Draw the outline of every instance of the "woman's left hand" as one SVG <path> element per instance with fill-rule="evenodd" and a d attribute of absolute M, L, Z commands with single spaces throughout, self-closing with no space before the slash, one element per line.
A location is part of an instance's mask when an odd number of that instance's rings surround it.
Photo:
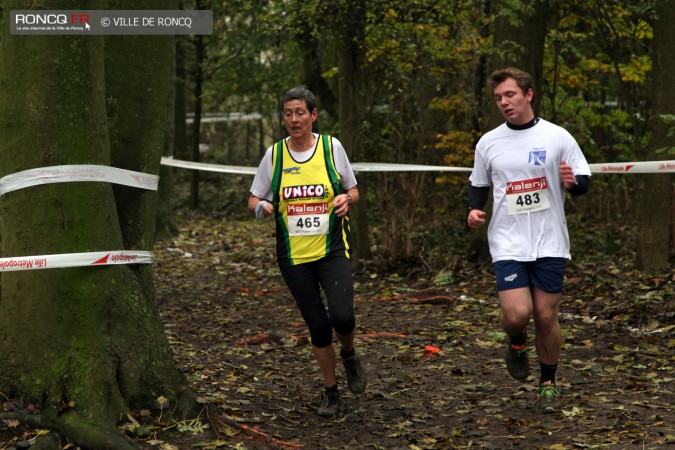
<path fill-rule="evenodd" d="M 350 199 L 347 194 L 342 194 L 334 197 L 334 207 L 337 217 L 343 217 L 347 214 L 349 207 Z"/>

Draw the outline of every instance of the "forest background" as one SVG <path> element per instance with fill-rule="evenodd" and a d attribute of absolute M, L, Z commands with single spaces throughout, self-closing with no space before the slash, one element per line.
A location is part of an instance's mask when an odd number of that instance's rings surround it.
<path fill-rule="evenodd" d="M 78 445 L 82 448 L 134 448 L 148 436 L 132 419 L 141 410 L 161 422 L 170 404 L 173 418 L 184 419 L 204 406 L 196 394 L 209 389 L 200 373 L 206 365 L 242 367 L 235 337 L 222 341 L 222 330 L 240 337 L 252 331 L 232 318 L 248 287 L 237 294 L 231 287 L 242 282 L 242 268 L 263 265 L 252 273 L 274 285 L 271 238 L 245 212 L 251 176 L 160 167 L 160 156 L 225 165 L 255 167 L 269 145 L 286 134 L 279 115 L 279 97 L 289 88 L 303 83 L 316 93 L 320 110 L 317 131 L 338 136 L 353 163 L 381 162 L 472 167 L 473 147 L 482 134 L 502 123 L 485 82 L 492 69 L 513 65 L 529 71 L 536 81 L 538 114 L 572 132 L 590 163 L 672 160 L 675 90 L 673 0 L 631 1 L 516 1 L 384 0 L 260 1 L 95 0 L 78 3 L 64 0 L 0 1 L 0 152 L 2 176 L 28 169 L 67 164 L 98 164 L 161 175 L 158 194 L 102 183 L 66 183 L 33 187 L 1 196 L 0 235 L 3 257 L 73 253 L 106 249 L 157 250 L 157 266 L 141 265 L 2 272 L 0 304 L 0 356 L 1 432 L 26 425 L 25 436 L 52 429 L 53 447 Z M 650 174 L 595 174 L 589 194 L 566 202 L 575 255 L 583 272 L 587 299 L 572 302 L 586 315 L 596 308 L 620 322 L 629 317 L 631 327 L 669 332 L 673 325 L 673 173 Z M 429 172 L 356 174 L 362 199 L 350 213 L 355 229 L 354 277 L 365 288 L 368 278 L 387 282 L 371 288 L 372 297 L 421 282 L 462 289 L 469 296 L 486 295 L 489 266 L 485 234 L 466 230 L 467 174 Z M 84 9 L 212 9 L 214 34 L 194 36 L 15 37 L 7 27 L 10 9 Z M 668 372 L 673 339 L 660 341 L 646 355 L 649 365 Z M 190 259 L 192 241 L 206 237 L 211 254 L 191 266 L 170 256 L 177 251 Z M 428 318 L 415 313 L 386 316 L 390 321 L 425 319 L 430 329 L 454 326 L 430 309 Z M 673 439 L 660 412 L 649 419 L 659 429 L 643 434 L 659 444 Z M 195 327 L 216 331 L 193 342 L 196 347 L 214 339 L 211 351 L 187 349 Z M 619 326 L 607 335 L 599 323 L 592 340 L 634 339 Z M 293 307 L 274 288 L 254 295 L 276 303 L 270 310 Z M 222 401 L 252 406 L 252 415 L 269 407 L 238 396 L 245 384 Z M 277 371 L 286 352 L 261 351 L 275 360 L 261 365 L 265 374 Z M 284 378 L 290 392 L 304 392 L 304 369 L 298 376 Z M 474 301 L 471 330 L 491 317 Z M 235 369 L 214 384 L 226 389 L 238 383 Z M 649 378 L 659 397 L 673 378 Z M 376 425 L 381 429 L 401 414 L 395 406 Z M 185 291 L 181 279 L 198 280 L 206 289 Z M 391 350 L 406 365 L 408 343 Z M 620 276 L 632 287 L 612 293 Z M 221 307 L 236 309 L 221 319 L 213 312 Z M 183 318 L 185 311 L 205 315 L 195 322 Z M 406 366 L 409 380 L 419 376 L 415 364 Z M 457 433 L 475 433 L 474 427 L 457 424 Z M 387 368 L 388 361 L 373 359 L 369 366 Z M 502 338 L 478 335 L 480 343 Z M 455 438 L 443 434 L 439 448 Z M 212 307 L 193 308 L 201 300 Z M 270 326 L 260 318 L 260 330 Z"/>
<path fill-rule="evenodd" d="M 469 1 L 417 0 L 406 2 L 337 0 L 314 2 L 239 1 L 185 4 L 190 7 L 213 9 L 216 22 L 213 36 L 179 39 L 177 58 L 179 78 L 177 107 L 196 112 L 189 130 L 177 126 L 176 158 L 256 167 L 267 146 L 285 135 L 279 114 L 279 97 L 289 88 L 303 83 L 317 94 L 320 113 L 316 131 L 332 134 L 343 142 L 352 162 L 385 162 L 472 167 L 474 145 L 482 134 L 502 122 L 485 83 L 490 71 L 510 64 L 531 72 L 537 85 L 536 111 L 543 117 L 568 129 L 576 138 L 590 163 L 671 159 L 673 154 L 672 76 L 668 57 L 674 49 L 664 36 L 655 39 L 656 2 Z M 357 259 L 374 257 L 438 271 L 452 263 L 447 256 L 486 257 L 485 235 L 475 236 L 467 250 L 465 237 L 456 235 L 466 215 L 467 174 L 419 173 L 362 173 L 357 176 L 364 201 L 355 208 Z M 592 195 L 568 201 L 571 227 L 580 222 L 634 226 L 639 231 L 630 247 L 635 253 L 638 268 L 667 268 L 673 254 L 673 174 L 631 176 L 602 174 L 593 177 Z M 193 174 L 190 207 L 241 208 L 243 191 L 238 180 L 226 194 L 219 190 L 209 205 L 197 197 L 197 177 L 207 181 L 216 177 Z M 603 238 L 609 250 L 618 248 L 609 230 Z M 672 2 L 661 2 L 661 15 L 672 14 Z M 178 110 L 176 125 L 184 123 Z M 222 123 L 208 117 L 220 114 Z M 193 124 L 202 121 L 197 135 Z"/>

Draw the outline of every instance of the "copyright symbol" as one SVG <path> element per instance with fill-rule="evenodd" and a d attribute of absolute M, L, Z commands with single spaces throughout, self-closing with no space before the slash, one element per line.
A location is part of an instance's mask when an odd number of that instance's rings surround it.
<path fill-rule="evenodd" d="M 106 18 L 101 19 L 101 23 L 104 27 L 108 27 L 110 24 L 110 19 L 106 17 Z"/>

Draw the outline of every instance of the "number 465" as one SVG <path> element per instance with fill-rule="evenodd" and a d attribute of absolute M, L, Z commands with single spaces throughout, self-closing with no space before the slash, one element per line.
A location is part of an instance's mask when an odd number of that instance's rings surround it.
<path fill-rule="evenodd" d="M 319 217 L 307 217 L 305 218 L 300 218 L 296 224 L 297 228 L 306 228 L 319 227 L 320 225 L 320 221 Z"/>

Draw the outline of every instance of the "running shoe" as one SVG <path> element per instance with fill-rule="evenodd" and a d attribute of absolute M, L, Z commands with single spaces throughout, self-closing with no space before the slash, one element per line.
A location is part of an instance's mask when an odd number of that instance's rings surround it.
<path fill-rule="evenodd" d="M 358 356 L 354 353 L 353 355 L 346 357 L 340 355 L 346 372 L 348 386 L 351 392 L 359 394 L 365 392 L 367 384 L 367 377 Z"/>
<path fill-rule="evenodd" d="M 539 385 L 538 405 L 538 411 L 544 413 L 554 413 L 559 411 L 561 407 L 561 402 L 560 400 L 561 394 L 555 383 L 548 381 Z"/>
<path fill-rule="evenodd" d="M 340 402 L 340 395 L 338 391 L 334 392 L 324 392 L 322 395 L 320 404 L 316 411 L 319 416 L 326 417 L 334 417 L 338 413 Z"/>
<path fill-rule="evenodd" d="M 530 373 L 529 362 L 526 344 L 519 346 L 514 345 L 509 341 L 505 358 L 506 363 L 509 374 L 515 379 L 521 381 L 526 380 Z"/>

